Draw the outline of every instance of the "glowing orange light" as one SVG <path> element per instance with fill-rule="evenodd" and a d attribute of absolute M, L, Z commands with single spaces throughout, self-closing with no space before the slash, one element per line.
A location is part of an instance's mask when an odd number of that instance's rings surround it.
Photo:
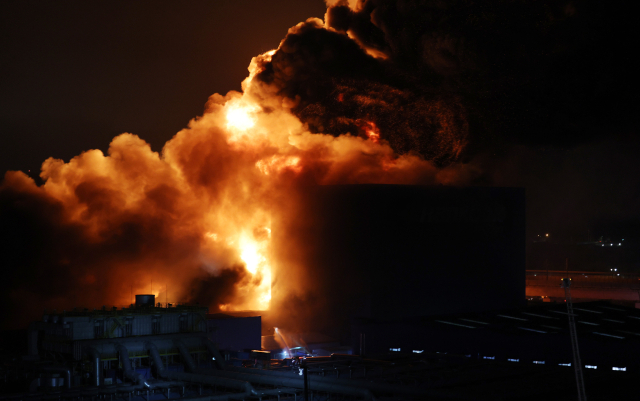
<path fill-rule="evenodd" d="M 263 174 L 268 175 L 273 172 L 277 172 L 278 173 L 285 169 L 289 169 L 295 172 L 301 172 L 301 166 L 299 165 L 301 160 L 299 157 L 291 156 L 293 157 L 281 156 L 276 155 L 268 159 L 263 160 L 259 160 L 255 165 Z"/>
<path fill-rule="evenodd" d="M 271 278 L 272 280 L 271 268 L 266 257 L 268 241 L 257 241 L 244 233 L 239 240 L 240 257 L 245 264 L 246 269 L 258 282 L 258 284 L 249 289 L 253 295 L 246 305 L 241 305 L 239 309 L 265 310 L 268 309 L 271 298 Z M 270 236 L 271 230 L 266 227 Z M 236 310 L 236 305 L 232 307 Z"/>
<path fill-rule="evenodd" d="M 227 108 L 226 116 L 227 124 L 227 128 L 230 130 L 245 131 L 255 126 L 256 121 L 253 115 L 257 110 L 257 106 L 246 104 L 239 102 L 230 102 Z"/>
<path fill-rule="evenodd" d="M 367 122 L 366 125 L 365 132 L 367 136 L 371 141 L 375 143 L 379 143 L 380 141 L 380 135 L 379 130 L 375 124 L 375 123 L 371 122 Z"/>

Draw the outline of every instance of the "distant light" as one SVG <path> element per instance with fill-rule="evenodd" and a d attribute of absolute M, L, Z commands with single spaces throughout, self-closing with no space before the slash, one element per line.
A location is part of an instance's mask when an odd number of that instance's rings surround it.
<path fill-rule="evenodd" d="M 620 274 L 617 274 L 618 277 Z"/>
<path fill-rule="evenodd" d="M 571 363 L 560 363 L 557 365 L 562 366 L 566 366 L 570 367 L 571 365 Z"/>
<path fill-rule="evenodd" d="M 533 361 L 534 364 L 545 364 L 545 361 Z"/>
<path fill-rule="evenodd" d="M 616 271 L 617 271 L 617 267 L 616 269 L 613 270 Z"/>
<path fill-rule="evenodd" d="M 390 351 L 399 352 L 401 351 L 401 348 L 390 348 Z"/>
<path fill-rule="evenodd" d="M 603 333 L 595 332 L 591 332 L 594 334 L 602 336 L 610 337 L 620 339 L 625 339 L 625 337 L 619 336 Z"/>
<path fill-rule="evenodd" d="M 411 352 L 415 353 L 419 353 L 417 354 L 422 353 L 425 351 L 423 350 L 414 350 Z"/>
<path fill-rule="evenodd" d="M 521 313 L 527 315 L 540 317 L 548 319 L 553 319 L 558 320 L 559 318 L 548 316 L 543 315 L 539 314 L 524 312 Z"/>
<path fill-rule="evenodd" d="M 621 246 L 621 243 L 619 243 L 618 246 Z"/>
<path fill-rule="evenodd" d="M 548 233 L 544 235 L 547 237 L 550 235 Z"/>
<path fill-rule="evenodd" d="M 591 310 L 589 309 L 587 309 L 575 307 L 573 309 L 587 312 L 599 314 L 601 314 L 604 312 Z"/>
<path fill-rule="evenodd" d="M 516 359 L 511 358 L 507 359 L 509 362 L 519 362 L 519 359 Z"/>
<path fill-rule="evenodd" d="M 528 319 L 523 318 L 519 318 L 507 315 L 498 314 L 495 316 L 497 316 L 510 319 L 522 321 L 527 321 Z"/>
<path fill-rule="evenodd" d="M 597 369 L 597 366 L 595 365 L 585 365 L 585 368 L 592 369 Z"/>
<path fill-rule="evenodd" d="M 535 332 L 540 333 L 546 333 L 544 334 L 548 333 L 546 331 L 538 330 L 522 327 L 518 327 L 518 328 L 523 330 Z"/>
<path fill-rule="evenodd" d="M 453 325 L 467 328 L 471 328 L 475 329 L 477 327 L 473 326 L 465 325 L 457 323 L 446 321 L 439 320 L 435 320 L 433 321 L 445 324 Z"/>
<path fill-rule="evenodd" d="M 474 323 L 485 324 L 485 325 L 490 323 L 481 321 L 469 319 L 463 318 L 459 318 L 459 320 L 461 320 Z"/>
<path fill-rule="evenodd" d="M 215 357 L 212 357 L 212 360 L 216 360 Z"/>
<path fill-rule="evenodd" d="M 613 244 L 610 244 L 610 246 L 613 246 Z"/>
<path fill-rule="evenodd" d="M 495 360 L 495 356 L 483 356 L 483 359 L 494 360 Z"/>
<path fill-rule="evenodd" d="M 612 370 L 615 371 L 626 371 L 626 367 L 612 367 Z"/>

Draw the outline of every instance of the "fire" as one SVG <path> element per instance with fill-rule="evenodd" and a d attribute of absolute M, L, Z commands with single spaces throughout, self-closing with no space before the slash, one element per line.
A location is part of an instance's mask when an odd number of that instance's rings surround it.
<path fill-rule="evenodd" d="M 240 243 L 240 247 L 241 253 L 240 258 L 245 262 L 247 270 L 252 274 L 255 275 L 258 271 L 259 266 L 267 260 L 259 253 L 257 241 L 248 240 L 246 236 L 243 236 Z"/>
<path fill-rule="evenodd" d="M 268 239 L 264 239 L 261 243 L 251 238 L 247 235 L 243 234 L 239 241 L 240 256 L 245 265 L 246 269 L 252 274 L 255 280 L 252 284 L 253 288 L 249 288 L 253 295 L 249 303 L 236 308 L 239 310 L 245 309 L 258 310 L 264 310 L 268 309 L 271 298 L 271 269 L 266 256 L 268 249 Z M 231 310 L 236 309 L 231 306 Z M 270 235 L 270 229 L 267 229 Z"/>
<path fill-rule="evenodd" d="M 226 116 L 227 122 L 227 129 L 232 130 L 245 131 L 255 126 L 255 120 L 252 114 L 256 111 L 257 107 L 253 105 L 243 104 L 240 102 L 230 102 L 227 108 Z"/>
<path fill-rule="evenodd" d="M 271 158 L 264 160 L 260 160 L 256 162 L 256 166 L 263 174 L 268 175 L 272 173 L 272 172 L 279 173 L 285 169 L 289 169 L 295 172 L 300 172 L 301 168 L 300 164 L 301 160 L 300 157 L 292 156 L 272 156 Z"/>
<path fill-rule="evenodd" d="M 243 93 L 212 94 L 203 114 L 167 142 L 160 153 L 152 151 L 150 145 L 136 135 L 125 133 L 114 138 L 106 155 L 98 150 L 89 150 L 67 162 L 51 158 L 43 163 L 41 176 L 46 184 L 39 186 L 22 172 L 8 172 L 0 189 L 5 198 L 42 220 L 55 250 L 53 256 L 41 258 L 39 272 L 67 272 L 69 278 L 82 277 L 78 283 L 70 283 L 64 288 L 83 288 L 75 293 L 56 293 L 57 285 L 47 301 L 64 299 L 71 304 L 59 308 L 96 304 L 129 304 L 132 291 L 148 287 L 149 277 L 160 283 L 169 283 L 169 302 L 199 302 L 218 310 L 265 310 L 274 301 L 306 285 L 304 272 L 294 272 L 287 262 L 304 249 L 299 233 L 290 233 L 271 224 L 299 211 L 295 194 L 304 192 L 307 185 L 377 183 L 416 184 L 455 183 L 455 172 L 442 173 L 432 162 L 412 153 L 397 154 L 387 142 L 387 133 L 374 122 L 359 120 L 360 135 L 352 130 L 335 135 L 314 133 L 294 112 L 299 100 L 283 95 L 278 85 L 290 78 L 291 69 L 278 70 L 271 81 L 261 80 L 260 75 L 279 54 L 295 50 L 295 46 L 279 51 L 271 51 L 252 59 L 248 77 L 242 84 Z M 310 20 L 291 29 L 289 36 L 307 30 L 325 30 L 322 20 Z M 19 288 L 13 296 L 17 305 L 23 296 L 40 290 Z M 286 243 L 288 249 L 273 249 L 271 226 L 279 244 Z M 338 101 L 345 103 L 352 97 L 339 94 Z M 155 294 L 163 298 L 165 288 Z"/>
<path fill-rule="evenodd" d="M 364 127 L 365 133 L 368 139 L 375 143 L 379 143 L 380 141 L 380 133 L 378 128 L 374 122 L 367 121 L 364 123 Z"/>

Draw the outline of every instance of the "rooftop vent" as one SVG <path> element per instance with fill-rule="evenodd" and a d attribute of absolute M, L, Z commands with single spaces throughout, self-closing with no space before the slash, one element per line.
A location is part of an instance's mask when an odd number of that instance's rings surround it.
<path fill-rule="evenodd" d="M 136 307 L 153 307 L 155 304 L 155 295 L 151 294 L 138 294 L 135 296 L 136 304 L 135 302 Z"/>

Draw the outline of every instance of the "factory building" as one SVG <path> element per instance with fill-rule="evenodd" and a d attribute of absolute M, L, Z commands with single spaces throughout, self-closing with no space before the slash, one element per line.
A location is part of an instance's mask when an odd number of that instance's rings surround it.
<path fill-rule="evenodd" d="M 172 399 L 200 401 L 229 400 L 572 400 L 576 394 L 566 311 L 562 304 L 526 303 L 525 286 L 524 192 L 520 189 L 363 185 L 314 187 L 303 195 L 300 212 L 273 229 L 304 233 L 308 246 L 297 261 L 307 267 L 308 280 L 314 283 L 307 299 L 275 300 L 274 308 L 288 308 L 297 319 L 280 323 L 273 317 L 251 313 L 208 313 L 207 307 L 156 304 L 153 295 L 139 295 L 131 307 L 49 312 L 28 328 L 28 355 L 3 364 L 0 400 L 114 400 L 145 401 Z M 579 343 L 583 354 L 585 387 L 590 400 L 627 399 L 636 394 L 635 380 L 640 368 L 634 357 L 640 349 L 640 315 L 636 309 L 604 303 L 575 306 Z M 274 326 L 286 327 L 286 323 L 305 325 L 308 331 L 266 334 Z M 275 234 L 272 241 L 280 249 L 288 249 L 277 242 L 286 239 Z M 321 308 L 313 300 L 322 299 Z"/>
<path fill-rule="evenodd" d="M 21 361 L 13 361 L 13 366 L 3 366 L 4 379 L 1 400 L 93 400 L 97 399 L 154 400 L 177 398 L 197 400 L 302 399 L 305 392 L 316 399 L 373 399 L 375 394 L 392 396 L 402 394 L 415 398 L 425 394 L 425 390 L 417 387 L 406 388 L 392 384 L 372 384 L 365 380 L 377 362 L 350 355 L 334 355 L 317 359 L 291 358 L 272 360 L 271 353 L 260 350 L 246 350 L 250 356 L 238 364 L 238 351 L 228 350 L 220 351 L 212 339 L 222 339 L 221 345 L 233 348 L 262 341 L 259 330 L 255 330 L 260 319 L 213 315 L 207 319 L 207 308 L 182 305 L 167 308 L 154 304 L 153 296 L 137 296 L 137 303 L 128 308 L 77 311 L 45 314 L 42 321 L 33 323 L 28 330 L 29 352 Z M 225 342 L 225 332 L 237 334 L 237 342 Z M 336 365 L 350 366 L 347 380 L 344 369 L 335 370 Z M 327 371 L 338 372 L 335 377 L 327 377 Z"/>
<path fill-rule="evenodd" d="M 246 316 L 218 313 L 214 314 L 208 314 L 206 322 L 207 327 L 208 337 L 219 349 L 227 354 L 235 352 L 246 352 L 246 350 L 261 350 L 261 344 L 262 321 L 261 316 L 253 314 Z"/>
<path fill-rule="evenodd" d="M 286 299 L 275 307 L 295 310 L 297 319 L 304 320 L 304 326 L 329 335 L 343 342 L 349 341 L 351 318 L 383 319 L 396 318 L 419 318 L 423 316 L 523 307 L 525 302 L 525 189 L 512 188 L 379 185 L 336 185 L 310 188 L 298 203 L 302 205 L 299 213 L 290 213 L 290 219 L 272 230 L 298 233 L 305 238 L 294 266 L 283 266 L 282 271 L 294 271 L 297 266 L 304 266 L 310 286 L 305 297 L 293 300 Z M 289 238 L 274 236 L 275 249 L 286 249 Z M 288 321 L 274 321 L 272 326 L 287 327 Z"/>

